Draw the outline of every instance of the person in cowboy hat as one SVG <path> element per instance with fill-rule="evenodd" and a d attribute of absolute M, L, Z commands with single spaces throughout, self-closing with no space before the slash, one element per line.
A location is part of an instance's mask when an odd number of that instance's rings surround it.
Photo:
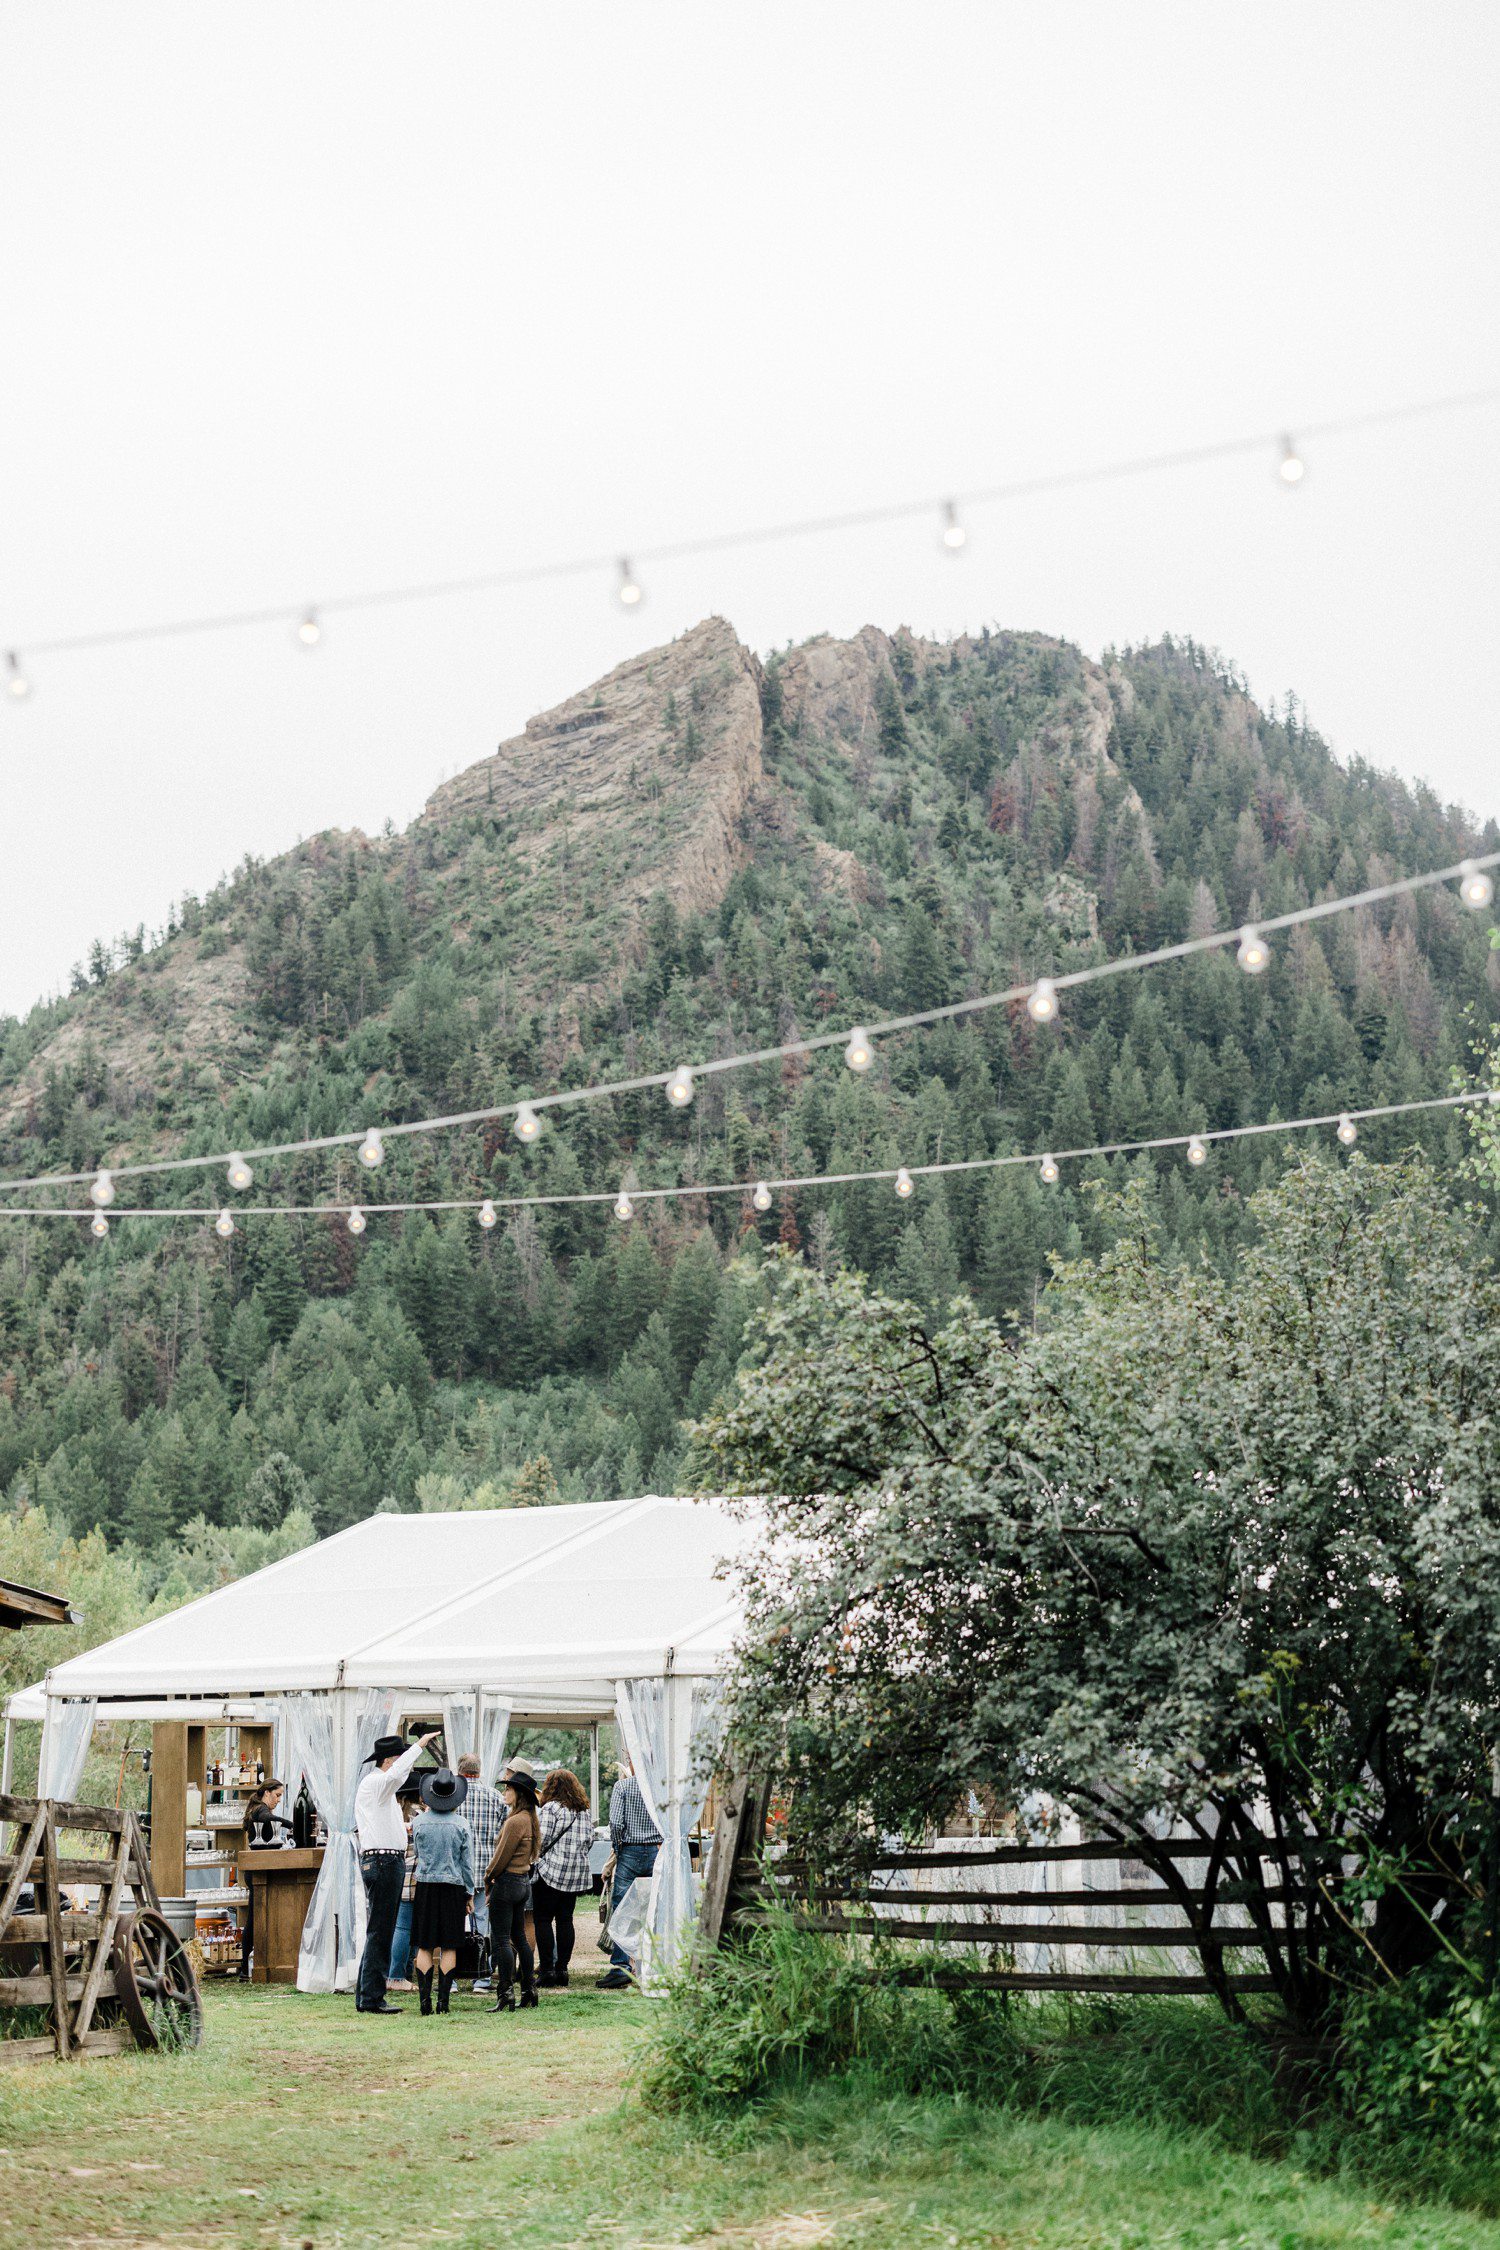
<path fill-rule="evenodd" d="M 379 1736 L 363 1763 L 372 1767 L 357 1786 L 354 1810 L 367 1912 L 367 1928 L 357 1976 L 356 2007 L 362 2013 L 391 2014 L 403 2012 L 385 1997 L 391 1946 L 399 1911 L 405 1866 L 406 1832 L 396 1795 L 427 1743 L 435 1739 L 437 1730 L 429 1730 L 407 1743 L 398 1735 Z"/>
<path fill-rule="evenodd" d="M 538 2006 L 533 1954 L 525 1926 L 531 1874 L 540 1849 L 540 1831 L 537 1813 L 538 1792 L 534 1776 L 514 1762 L 502 1780 L 502 1794 L 509 1809 L 486 1871 L 496 1998 L 492 2012 L 514 2009 L 517 2004 L 512 1987 L 518 1961 L 522 1986 L 520 2007 Z"/>
<path fill-rule="evenodd" d="M 416 1857 L 413 1927 L 414 1958 L 420 2010 L 424 2016 L 433 2013 L 432 1982 L 434 1959 L 438 1967 L 437 2013 L 448 2013 L 457 1953 L 475 1886 L 472 1833 L 461 1809 L 469 1792 L 467 1778 L 445 1767 L 425 1775 L 420 1788 L 425 1808 L 417 1817 L 412 1831 Z"/>

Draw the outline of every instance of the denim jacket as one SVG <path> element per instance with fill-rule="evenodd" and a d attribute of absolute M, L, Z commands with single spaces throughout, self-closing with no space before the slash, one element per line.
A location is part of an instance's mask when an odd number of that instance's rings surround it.
<path fill-rule="evenodd" d="M 418 1883 L 443 1883 L 459 1885 L 464 1891 L 472 1893 L 475 1887 L 472 1836 L 468 1821 L 459 1813 L 438 1813 L 426 1808 L 416 1818 L 413 1828 L 416 1856 L 416 1879 Z"/>

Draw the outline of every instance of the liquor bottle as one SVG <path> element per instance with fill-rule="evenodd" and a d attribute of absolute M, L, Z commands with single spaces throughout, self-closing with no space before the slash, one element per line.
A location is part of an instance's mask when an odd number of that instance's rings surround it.
<path fill-rule="evenodd" d="M 292 1821 L 293 1843 L 295 1849 L 306 1850 L 311 1846 L 313 1837 L 314 1810 L 306 1782 L 304 1777 L 294 1805 Z"/>

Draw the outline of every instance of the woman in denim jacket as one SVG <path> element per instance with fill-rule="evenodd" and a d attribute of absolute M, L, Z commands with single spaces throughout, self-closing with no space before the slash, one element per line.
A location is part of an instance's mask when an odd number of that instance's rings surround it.
<path fill-rule="evenodd" d="M 417 1860 L 412 1928 L 420 2011 L 424 2016 L 433 2013 L 432 1982 L 434 1956 L 439 1966 L 437 2013 L 448 2013 L 457 1953 L 475 1886 L 472 1833 L 461 1812 L 468 1786 L 465 1778 L 445 1768 L 424 1776 L 421 1787 L 425 1809 L 417 1817 L 412 1832 Z"/>

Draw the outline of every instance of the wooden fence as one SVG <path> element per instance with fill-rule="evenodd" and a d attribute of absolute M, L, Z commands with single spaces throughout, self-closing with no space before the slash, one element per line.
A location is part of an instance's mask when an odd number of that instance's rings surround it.
<path fill-rule="evenodd" d="M 0 1854 L 0 2032 L 6 2010 L 45 2010 L 49 2028 L 42 2036 L 0 2037 L 0 2064 L 49 2059 L 79 2059 L 118 2052 L 127 2047 L 196 2044 L 201 2035 L 201 2008 L 191 1962 L 176 1935 L 162 1918 L 139 1822 L 133 1813 L 66 1802 L 0 1796 L 0 1828 L 15 1826 L 15 1847 Z M 98 1903 L 83 1912 L 68 1908 L 64 1888 L 80 1884 L 99 1887 Z M 70 1833 L 105 1838 L 101 1853 L 67 1853 L 63 1842 Z"/>
<path fill-rule="evenodd" d="M 944 1838 L 921 1850 L 873 1850 L 854 1868 L 831 1876 L 763 1845 L 768 1788 L 755 1779 L 735 1779 L 725 1790 L 711 1850 L 699 1925 L 701 1946 L 709 1951 L 776 1912 L 788 1914 L 797 1928 L 873 1941 L 869 1973 L 884 1979 L 1021 1992 L 1212 1995 L 1234 2018 L 1243 2018 L 1245 1995 L 1273 1995 L 1296 2022 L 1316 2024 L 1328 1999 L 1328 1956 L 1354 1933 L 1325 1876 L 1341 1847 L 1328 1839 L 1224 1838 L 1102 1838 L 1061 1844 Z"/>

